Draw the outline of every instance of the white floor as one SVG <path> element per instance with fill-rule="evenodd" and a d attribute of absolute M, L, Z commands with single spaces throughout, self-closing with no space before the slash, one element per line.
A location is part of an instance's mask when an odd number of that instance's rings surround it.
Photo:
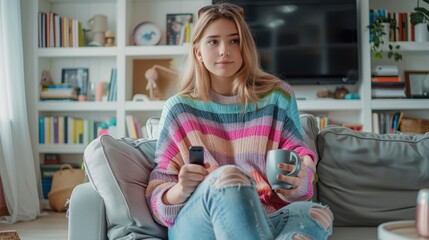
<path fill-rule="evenodd" d="M 43 212 L 42 216 L 38 217 L 36 220 L 27 222 L 20 222 L 13 224 L 0 224 L 0 231 L 9 230 L 16 230 L 21 240 L 67 240 L 67 230 L 68 230 L 66 214 L 64 212 L 60 213 L 56 212 L 52 212 Z"/>

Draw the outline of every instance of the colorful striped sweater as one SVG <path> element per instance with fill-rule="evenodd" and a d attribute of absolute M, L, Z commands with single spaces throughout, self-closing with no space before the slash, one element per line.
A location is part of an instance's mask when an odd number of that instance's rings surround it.
<path fill-rule="evenodd" d="M 267 180 L 265 158 L 268 151 L 272 149 L 288 149 L 296 151 L 300 156 L 310 155 L 312 159 L 316 159 L 314 154 L 303 141 L 301 125 L 295 97 L 291 88 L 288 84 L 282 82 L 260 100 L 257 108 L 254 104 L 250 104 L 245 112 L 237 96 L 224 96 L 211 92 L 210 95 L 213 101 L 205 102 L 182 96 L 171 97 L 166 103 L 161 116 L 160 125 L 161 130 L 157 145 L 156 160 L 158 164 L 151 174 L 146 194 L 154 215 L 158 222 L 166 226 L 172 226 L 177 215 L 184 204 L 174 205 L 165 205 L 162 201 L 162 195 L 177 183 L 179 170 L 183 165 L 189 163 L 189 157 L 188 150 L 191 145 L 202 145 L 205 149 L 205 162 L 211 163 L 211 171 L 220 166 L 230 164 L 237 165 L 253 177 L 256 183 L 256 188 L 266 212 L 271 213 L 288 204 L 279 198 L 272 190 Z M 300 187 L 297 195 L 293 196 L 293 200 L 307 199 L 312 196 L 313 192 L 312 184 L 313 174 L 311 170 L 307 170 L 307 178 Z"/>

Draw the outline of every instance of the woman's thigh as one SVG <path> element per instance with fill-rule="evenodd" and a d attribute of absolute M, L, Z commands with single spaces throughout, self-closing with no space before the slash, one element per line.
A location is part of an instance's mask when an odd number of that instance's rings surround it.
<path fill-rule="evenodd" d="M 242 172 L 239 168 L 232 166 L 223 166 L 212 173 L 200 184 L 177 216 L 174 224 L 169 230 L 169 239 L 203 239 L 219 239 L 271 239 L 273 238 L 268 218 L 263 209 L 257 193 L 255 189 L 253 180 Z"/>

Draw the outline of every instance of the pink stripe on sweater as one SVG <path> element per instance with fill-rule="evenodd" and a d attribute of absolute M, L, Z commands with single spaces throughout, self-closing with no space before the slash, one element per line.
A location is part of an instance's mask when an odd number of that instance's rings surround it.
<path fill-rule="evenodd" d="M 254 126 L 246 128 L 230 131 L 229 132 L 215 127 L 209 126 L 200 125 L 199 123 L 192 120 L 188 120 L 181 124 L 182 129 L 187 133 L 183 136 L 181 132 L 177 132 L 173 135 L 176 142 L 182 142 L 184 137 L 191 132 L 194 132 L 197 128 L 203 135 L 213 135 L 226 140 L 235 140 L 240 139 L 246 137 L 245 133 L 255 133 L 251 136 L 265 136 L 273 130 L 274 130 L 274 134 L 270 134 L 271 137 L 274 137 L 274 139 L 279 139 L 281 133 L 272 126 Z M 225 138 L 225 133 L 227 133 L 227 138 Z M 198 124 L 198 128 L 194 127 Z"/>

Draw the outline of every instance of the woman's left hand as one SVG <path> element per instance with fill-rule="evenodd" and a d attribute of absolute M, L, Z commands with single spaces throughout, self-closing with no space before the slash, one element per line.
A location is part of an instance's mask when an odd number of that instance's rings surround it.
<path fill-rule="evenodd" d="M 279 188 L 274 191 L 279 195 L 281 199 L 286 201 L 287 197 L 291 195 L 295 195 L 299 190 L 299 188 L 304 181 L 307 177 L 306 165 L 302 162 L 300 170 L 296 176 L 289 176 L 282 174 L 277 175 L 277 179 L 281 181 L 289 184 L 292 185 L 292 189 L 285 189 Z M 295 166 L 291 164 L 281 163 L 279 166 L 279 168 L 287 172 L 291 172 L 294 170 Z"/>

